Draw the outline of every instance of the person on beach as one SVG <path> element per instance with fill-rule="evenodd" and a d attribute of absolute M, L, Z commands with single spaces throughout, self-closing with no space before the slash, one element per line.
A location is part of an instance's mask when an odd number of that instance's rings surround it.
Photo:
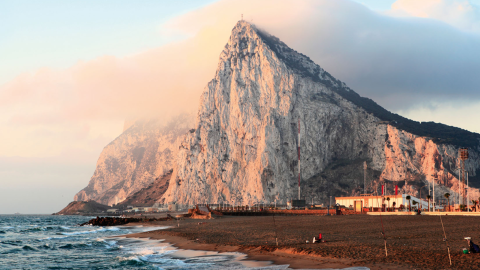
<path fill-rule="evenodd" d="M 315 237 L 313 237 L 313 241 L 311 242 L 315 243 L 319 243 L 326 242 L 322 239 L 322 235 L 320 232 L 319 235 L 318 239 Z"/>
<path fill-rule="evenodd" d="M 471 240 L 472 239 L 468 237 L 468 238 L 465 239 L 467 240 L 469 247 L 469 252 L 472 253 L 480 253 L 480 247 L 478 245 L 474 244 L 475 243 Z"/>

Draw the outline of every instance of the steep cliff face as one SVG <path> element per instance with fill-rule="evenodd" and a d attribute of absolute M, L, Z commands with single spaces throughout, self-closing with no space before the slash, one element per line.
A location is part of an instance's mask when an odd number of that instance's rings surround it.
<path fill-rule="evenodd" d="M 297 153 L 299 121 L 301 128 L 301 164 L 302 198 L 325 201 L 328 196 L 360 193 L 363 187 L 363 162 L 367 161 L 369 169 L 367 192 L 378 189 L 378 182 L 411 181 L 405 188 L 415 194 L 418 189 L 411 188 L 429 179 L 430 174 L 437 173 L 439 182 L 447 183 L 443 191 L 455 190 L 456 180 L 454 171 L 458 163 L 458 148 L 450 145 L 439 145 L 430 140 L 401 130 L 383 121 L 376 106 L 361 106 L 363 101 L 347 86 L 334 78 L 304 55 L 296 52 L 277 39 L 241 20 L 232 31 L 232 35 L 221 54 L 215 78 L 209 82 L 202 96 L 194 131 L 187 134 L 180 144 L 170 185 L 160 202 L 178 201 L 182 203 L 219 202 L 239 202 L 245 204 L 275 200 L 284 201 L 297 197 L 298 158 Z M 480 167 L 478 148 L 472 150 L 467 167 L 473 176 Z"/>
<path fill-rule="evenodd" d="M 162 196 L 165 192 L 167 190 L 172 173 L 172 170 L 162 176 L 157 178 L 149 185 L 130 195 L 124 200 L 120 203 L 114 206 L 115 208 L 126 209 L 128 205 L 139 206 L 150 206 L 154 205 L 158 198 Z"/>
<path fill-rule="evenodd" d="M 437 177 L 435 190 L 437 198 L 449 192 L 453 201 L 462 187 L 458 180 L 458 146 L 469 146 L 470 158 L 466 163 L 471 186 L 480 187 L 480 135 L 456 128 L 434 123 L 419 123 L 389 112 L 368 98 L 363 98 L 306 57 L 290 48 L 281 41 L 246 22 L 241 21 L 233 28 L 231 37 L 222 52 L 215 77 L 207 85 L 202 95 L 196 123 L 188 116 L 181 116 L 166 124 L 159 121 L 126 121 L 124 132 L 104 149 L 97 163 L 97 167 L 89 185 L 75 196 L 75 200 L 92 200 L 111 205 L 129 198 L 125 202 L 148 204 L 156 200 L 161 203 L 175 201 L 182 204 L 228 202 L 247 204 L 274 201 L 284 202 L 298 196 L 298 127 L 300 122 L 301 168 L 301 196 L 309 201 L 326 202 L 330 196 L 354 195 L 379 192 L 381 183 L 386 185 L 388 194 L 392 194 L 396 184 L 411 195 L 425 197 L 428 185 Z M 469 198 L 478 199 L 480 192 L 472 187 Z M 363 169 L 364 161 L 368 166 L 365 187 Z"/>
<path fill-rule="evenodd" d="M 96 169 L 87 187 L 75 195 L 74 200 L 79 201 L 95 200 L 100 203 L 111 205 L 122 201 L 130 195 L 152 183 L 157 178 L 168 173 L 173 168 L 178 148 L 178 138 L 186 134 L 193 124 L 193 118 L 188 115 L 182 115 L 172 120 L 166 124 L 159 120 L 137 121 L 129 127 L 118 137 L 104 148 L 98 160 Z"/>
<path fill-rule="evenodd" d="M 425 185 L 428 181 L 432 186 L 434 181 L 436 185 L 436 196 L 442 196 L 447 192 L 455 196 L 464 187 L 458 180 L 460 162 L 458 154 L 458 147 L 450 145 L 434 143 L 432 139 L 417 136 L 388 125 L 387 134 L 388 136 L 384 146 L 385 152 L 385 166 L 379 179 L 388 179 L 392 181 L 402 181 L 407 178 L 407 189 L 410 194 L 416 195 L 418 191 L 418 187 L 408 189 L 408 180 L 412 181 L 420 175 Z M 472 178 L 472 182 L 473 186 L 478 183 L 478 171 L 480 167 L 480 158 L 477 149 L 469 149 L 470 158 L 465 162 L 465 168 Z M 478 188 L 470 188 L 469 195 L 471 199 L 478 200 L 480 195 Z"/>

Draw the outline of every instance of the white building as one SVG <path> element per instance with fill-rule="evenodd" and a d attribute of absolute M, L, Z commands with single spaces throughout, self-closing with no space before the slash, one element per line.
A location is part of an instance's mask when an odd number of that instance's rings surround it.
<path fill-rule="evenodd" d="M 351 197 L 335 197 L 335 203 L 343 206 L 352 208 L 357 211 L 361 213 L 362 208 L 377 209 L 382 208 L 382 204 L 386 207 L 392 208 L 395 201 L 395 208 L 399 208 L 402 204 L 406 209 L 409 205 L 409 202 L 406 198 L 408 194 L 389 195 L 383 196 L 375 196 L 366 194 L 366 195 Z M 426 200 L 420 199 L 410 195 L 410 201 L 413 208 L 413 201 L 417 202 L 416 208 L 428 209 L 428 203 Z M 436 209 L 441 209 L 441 207 L 437 206 Z M 388 202 L 387 198 L 391 198 Z"/>

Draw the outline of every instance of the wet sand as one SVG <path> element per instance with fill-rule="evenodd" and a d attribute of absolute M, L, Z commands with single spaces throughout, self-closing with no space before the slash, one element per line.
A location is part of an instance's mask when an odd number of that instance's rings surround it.
<path fill-rule="evenodd" d="M 210 220 L 197 220 L 187 219 L 179 221 L 158 222 L 149 225 L 174 226 L 169 229 L 130 235 L 128 237 L 146 237 L 154 239 L 164 239 L 178 248 L 227 252 L 236 251 L 246 253 L 249 260 L 267 260 L 279 264 L 288 264 L 293 268 L 344 268 L 354 266 L 364 266 L 374 269 L 480 269 L 480 254 L 462 255 L 462 249 L 467 246 L 464 237 L 470 236 L 474 242 L 480 243 L 480 217 L 442 216 L 450 248 L 452 262 L 450 266 L 440 218 L 436 216 L 382 216 L 387 242 L 388 257 L 386 256 L 380 216 L 354 215 L 349 216 L 286 216 L 222 217 Z M 311 239 L 321 232 L 327 243 L 312 244 Z M 275 244 L 276 233 L 279 246 Z M 306 240 L 311 241 L 307 245 Z"/>

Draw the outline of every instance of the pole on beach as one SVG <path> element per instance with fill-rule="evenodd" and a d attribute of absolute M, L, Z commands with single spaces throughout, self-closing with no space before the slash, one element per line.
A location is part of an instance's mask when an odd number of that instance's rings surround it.
<path fill-rule="evenodd" d="M 273 214 L 274 227 L 275 231 L 275 236 L 276 246 L 278 246 L 278 240 L 277 231 L 275 217 L 275 211 Z"/>
<path fill-rule="evenodd" d="M 443 223 L 441 216 L 440 214 L 440 218 L 442 226 L 442 227 L 444 234 L 444 240 L 446 244 L 449 258 L 450 264 L 451 266 L 452 264 L 450 253 L 449 246 L 448 244 L 446 235 Z"/>
<path fill-rule="evenodd" d="M 383 221 L 382 216 L 380 211 L 380 216 L 382 227 L 382 233 L 384 240 L 385 252 L 386 258 L 388 255 L 386 241 L 386 237 L 384 228 L 383 223 Z"/>
<path fill-rule="evenodd" d="M 380 218 L 381 222 L 382 229 L 382 233 L 384 240 L 385 254 L 387 258 L 388 255 L 386 241 L 386 237 L 383 223 L 382 214 L 381 214 L 383 207 L 383 203 L 382 201 L 382 206 L 380 207 L 382 207 L 379 213 Z M 381 206 L 380 205 L 378 201 L 378 192 L 377 194 L 377 206 Z"/>

